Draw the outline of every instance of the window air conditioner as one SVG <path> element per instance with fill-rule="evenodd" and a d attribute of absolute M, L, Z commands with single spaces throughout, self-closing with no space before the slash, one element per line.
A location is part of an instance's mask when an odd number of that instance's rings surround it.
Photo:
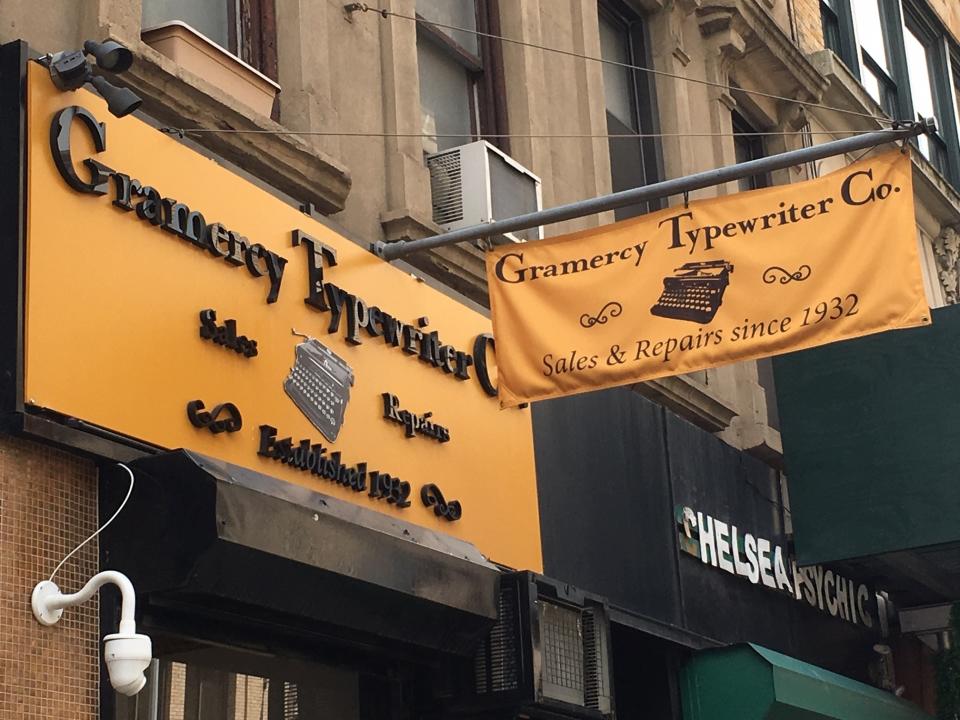
<path fill-rule="evenodd" d="M 502 575 L 498 621 L 478 649 L 469 672 L 464 672 L 454 684 L 455 692 L 444 700 L 445 709 L 458 716 L 497 718 L 529 717 L 550 720 L 573 718 L 580 720 L 610 720 L 614 716 L 612 684 L 612 655 L 608 606 L 604 599 L 589 595 L 567 585 L 527 572 Z"/>
<path fill-rule="evenodd" d="M 426 163 L 430 172 L 433 214 L 433 221 L 448 231 L 508 218 L 542 209 L 540 178 L 535 175 L 490 143 L 482 140 L 426 156 Z M 529 229 L 492 238 L 493 243 L 517 242 L 542 238 L 542 227 L 534 227 Z"/>

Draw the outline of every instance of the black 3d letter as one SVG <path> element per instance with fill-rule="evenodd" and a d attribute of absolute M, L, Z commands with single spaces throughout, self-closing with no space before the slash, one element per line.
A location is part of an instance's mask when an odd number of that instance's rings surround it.
<path fill-rule="evenodd" d="M 99 123 L 89 111 L 79 106 L 72 106 L 61 110 L 53 118 L 50 129 L 50 143 L 53 159 L 58 170 L 69 186 L 79 192 L 101 195 L 106 194 L 108 181 L 112 170 L 104 165 L 91 159 L 84 160 L 84 165 L 91 171 L 91 182 L 85 182 L 79 177 L 74 169 L 71 152 L 71 130 L 74 119 L 79 119 L 88 130 L 93 141 L 97 152 L 104 152 L 106 145 L 106 131 L 104 123 Z"/>
<path fill-rule="evenodd" d="M 482 388 L 487 395 L 495 398 L 498 394 L 498 390 L 491 380 L 487 360 L 487 351 L 488 345 L 491 349 L 495 349 L 495 342 L 493 336 L 488 333 L 479 334 L 475 339 L 473 349 L 473 363 L 476 370 L 478 380 Z"/>

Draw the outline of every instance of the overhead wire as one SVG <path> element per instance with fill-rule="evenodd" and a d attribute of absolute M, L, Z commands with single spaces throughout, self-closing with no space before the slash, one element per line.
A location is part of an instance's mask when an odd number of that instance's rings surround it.
<path fill-rule="evenodd" d="M 128 490 L 123 500 L 117 509 L 109 519 L 92 534 L 86 539 L 78 545 L 63 558 L 50 575 L 49 580 L 51 582 L 64 565 L 73 555 L 101 533 L 105 528 L 111 524 L 124 508 L 128 501 L 133 491 L 135 482 L 133 473 L 128 466 L 122 463 L 116 463 L 129 474 L 130 482 Z"/>
<path fill-rule="evenodd" d="M 361 2 L 351 3 L 353 10 L 364 12 L 373 12 L 384 18 L 393 17 L 431 26 L 475 35 L 507 43 L 554 53 L 585 60 L 602 63 L 649 74 L 728 90 L 732 89 L 727 84 L 683 75 L 589 55 L 489 33 L 472 28 L 461 27 L 430 20 L 421 17 L 408 15 L 383 8 L 373 7 Z M 884 116 L 861 112 L 764 92 L 737 87 L 736 90 L 746 94 L 794 103 L 809 107 L 861 117 L 887 123 L 896 122 Z"/>
<path fill-rule="evenodd" d="M 532 134 L 512 133 L 483 133 L 480 137 L 484 139 L 638 139 L 662 138 L 711 137 L 744 137 L 767 136 L 858 135 L 878 131 L 872 130 L 843 129 L 839 130 L 807 131 L 789 131 L 723 132 L 695 132 L 639 133 L 607 133 L 587 134 L 565 133 L 536 133 Z M 404 138 L 420 138 L 429 139 L 452 138 L 460 139 L 477 137 L 472 133 L 411 133 L 344 131 L 305 131 L 285 130 L 216 128 L 190 128 L 166 126 L 157 129 L 167 134 L 182 136 L 214 133 L 262 135 L 281 134 L 295 136 Z"/>
<path fill-rule="evenodd" d="M 373 12 L 385 19 L 392 17 L 447 30 L 457 31 L 521 46 L 681 81 L 728 90 L 735 89 L 726 84 L 584 54 L 499 35 L 475 29 L 425 19 L 358 2 L 345 6 L 352 11 Z M 829 136 L 862 134 L 872 130 L 845 129 L 816 131 L 789 131 L 657 133 L 575 134 L 553 133 L 523 134 L 501 133 L 481 133 L 479 137 L 489 139 L 624 139 L 703 137 L 757 137 L 825 135 Z M 160 127 L 161 132 L 180 136 L 210 133 L 264 135 L 281 134 L 295 136 L 409 138 L 437 139 L 444 138 L 464 139 L 477 137 L 474 133 L 456 134 L 342 131 L 305 131 L 252 129 Z M 897 126 L 898 122 L 887 117 L 740 87 L 735 91 L 750 95 L 793 103 L 809 108 L 814 108 L 872 120 Z"/>

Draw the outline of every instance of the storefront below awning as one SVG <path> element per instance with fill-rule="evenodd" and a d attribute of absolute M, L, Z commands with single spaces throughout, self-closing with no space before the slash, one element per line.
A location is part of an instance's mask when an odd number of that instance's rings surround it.
<path fill-rule="evenodd" d="M 746 644 L 698 652 L 683 670 L 681 681 L 684 720 L 930 720 L 928 716 L 913 704 L 896 697 L 892 694 L 757 645 Z"/>
<path fill-rule="evenodd" d="M 397 645 L 414 650 L 469 655 L 497 619 L 499 571 L 471 544 L 320 493 L 190 451 L 179 450 L 135 460 L 136 487 L 123 513 L 105 531 L 103 541 L 106 564 L 129 575 L 148 608 L 175 606 L 215 612 L 291 626 L 298 625 L 353 644 Z M 126 492 L 126 482 L 108 479 L 102 486 L 102 502 L 115 508 Z"/>

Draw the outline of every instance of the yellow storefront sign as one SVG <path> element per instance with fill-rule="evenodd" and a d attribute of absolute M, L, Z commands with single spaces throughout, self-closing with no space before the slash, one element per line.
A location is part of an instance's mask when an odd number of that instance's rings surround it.
<path fill-rule="evenodd" d="M 133 117 L 116 119 L 91 92 L 58 93 L 42 67 L 29 65 L 28 210 L 25 328 L 24 397 L 29 411 L 52 411 L 163 448 L 186 448 L 298 484 L 469 541 L 498 563 L 540 571 L 542 566 L 530 412 L 526 409 L 504 413 L 499 410 L 489 321 L 250 182 Z"/>
<path fill-rule="evenodd" d="M 890 329 L 910 327 L 930 322 L 917 251 L 910 157 L 895 150 L 815 180 L 690 203 L 605 227 L 524 245 L 499 247 L 487 254 L 487 271 L 497 348 L 501 401 L 504 406 L 710 368 L 727 363 L 773 355 Z"/>

